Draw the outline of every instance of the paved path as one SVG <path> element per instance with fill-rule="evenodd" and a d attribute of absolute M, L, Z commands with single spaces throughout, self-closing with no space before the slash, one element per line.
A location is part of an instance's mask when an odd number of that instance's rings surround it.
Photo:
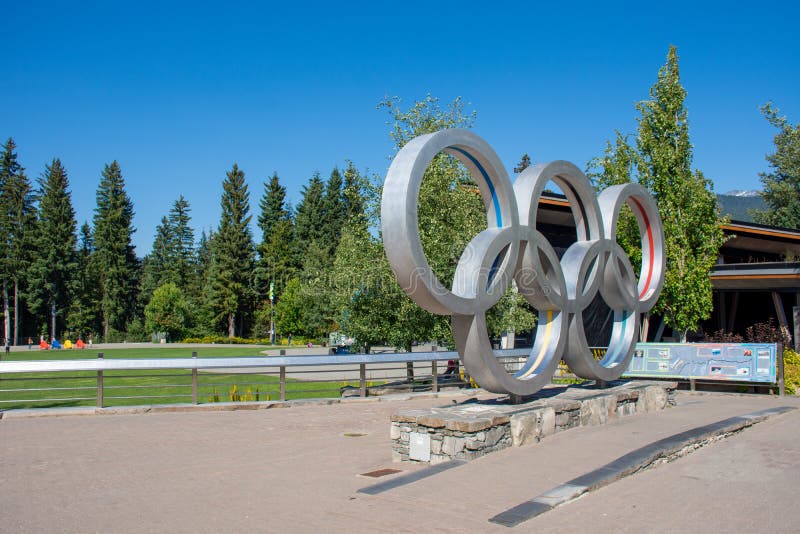
<path fill-rule="evenodd" d="M 677 460 L 624 479 L 511 529 L 487 522 L 490 517 L 655 440 L 721 419 L 776 406 L 800 406 L 800 398 L 678 393 L 678 406 L 660 413 L 629 416 L 606 426 L 579 428 L 551 436 L 537 445 L 501 451 L 420 481 L 375 496 L 356 492 L 376 481 L 359 475 L 379 468 L 397 468 L 407 472 L 421 467 L 390 462 L 389 417 L 395 410 L 446 404 L 465 399 L 457 396 L 390 402 L 353 402 L 327 406 L 313 405 L 254 411 L 0 419 L 0 529 L 4 532 L 417 532 L 585 532 L 589 531 L 654 532 L 701 531 L 796 532 L 800 523 L 800 508 L 795 504 L 800 483 L 800 409 L 776 417 Z"/>

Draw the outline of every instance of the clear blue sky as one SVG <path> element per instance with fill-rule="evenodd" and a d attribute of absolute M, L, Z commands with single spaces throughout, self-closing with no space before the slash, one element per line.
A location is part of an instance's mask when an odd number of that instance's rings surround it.
<path fill-rule="evenodd" d="M 771 99 L 793 123 L 800 121 L 800 9 L 795 2 L 710 3 L 706 2 L 639 2 L 613 5 L 609 2 L 437 2 L 345 3 L 284 2 L 262 7 L 232 2 L 43 2 L 6 2 L 0 22 L 3 59 L 0 69 L 0 138 L 14 137 L 22 164 L 35 179 L 53 157 L 60 157 L 68 171 L 79 225 L 92 217 L 102 165 L 118 159 L 136 212 L 134 240 L 139 257 L 150 251 L 155 227 L 181 193 L 189 200 L 197 233 L 218 223 L 222 179 L 235 161 L 246 172 L 254 218 L 265 180 L 276 170 L 296 205 L 302 187 L 316 170 L 326 179 L 332 167 L 350 159 L 360 168 L 383 176 L 392 151 L 386 112 L 375 107 L 387 95 L 400 96 L 407 105 L 431 93 L 445 103 L 461 95 L 478 114 L 475 130 L 495 148 L 510 170 L 525 151 L 536 161 L 567 159 L 583 168 L 589 159 L 600 154 L 615 130 L 635 132 L 635 102 L 645 99 L 671 44 L 678 46 L 682 80 L 686 89 L 695 166 L 714 181 L 716 192 L 759 188 L 758 173 L 768 169 L 763 156 L 771 151 L 774 132 L 757 109 Z"/>

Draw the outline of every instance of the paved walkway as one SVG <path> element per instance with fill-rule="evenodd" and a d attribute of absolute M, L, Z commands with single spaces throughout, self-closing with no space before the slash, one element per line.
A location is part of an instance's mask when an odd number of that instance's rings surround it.
<path fill-rule="evenodd" d="M 660 413 L 630 416 L 601 427 L 585 427 L 553 435 L 536 445 L 505 450 L 375 496 L 356 492 L 378 481 L 359 475 L 382 467 L 413 471 L 421 467 L 390 462 L 389 417 L 394 411 L 464 401 L 461 396 L 383 402 L 357 401 L 327 406 L 310 404 L 284 409 L 250 411 L 24 418 L 0 420 L 0 530 L 4 532 L 397 532 L 584 532 L 588 531 L 655 532 L 697 531 L 796 532 L 800 523 L 800 508 L 796 504 L 800 481 L 800 409 L 777 416 L 673 462 L 636 474 L 510 529 L 487 521 L 493 516 L 658 439 L 725 418 L 777 406 L 800 406 L 800 398 L 678 393 L 678 406 Z"/>

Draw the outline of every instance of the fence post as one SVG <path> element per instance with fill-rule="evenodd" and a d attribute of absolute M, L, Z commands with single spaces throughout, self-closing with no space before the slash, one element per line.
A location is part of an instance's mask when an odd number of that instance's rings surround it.
<path fill-rule="evenodd" d="M 286 398 L 286 366 L 280 366 L 280 400 L 285 402 Z"/>
<path fill-rule="evenodd" d="M 782 343 L 777 344 L 776 355 L 777 372 L 778 390 L 779 396 L 785 396 L 784 365 L 784 347 Z"/>
<path fill-rule="evenodd" d="M 97 388 L 96 405 L 98 408 L 102 408 L 104 403 L 103 386 L 103 371 L 98 369 L 97 374 Z M 101 351 L 98 355 L 98 359 L 104 359 L 104 355 Z"/>
<path fill-rule="evenodd" d="M 198 371 L 196 366 L 192 368 L 192 404 L 197 405 L 198 403 Z M 192 352 L 193 364 L 197 365 L 196 364 L 197 354 L 196 350 Z"/>
<path fill-rule="evenodd" d="M 432 392 L 436 393 L 439 391 L 438 380 L 438 373 L 437 362 L 434 358 L 431 363 L 432 381 Z M 431 347 L 431 351 L 435 353 L 438 351 L 438 346 L 434 345 Z"/>
<path fill-rule="evenodd" d="M 359 365 L 360 381 L 360 397 L 366 397 L 366 364 L 362 363 Z"/>

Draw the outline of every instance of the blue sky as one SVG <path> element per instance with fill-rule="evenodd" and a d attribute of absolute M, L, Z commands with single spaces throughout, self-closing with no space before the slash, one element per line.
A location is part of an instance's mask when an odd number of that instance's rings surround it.
<path fill-rule="evenodd" d="M 715 191 L 759 188 L 758 173 L 768 170 L 763 156 L 772 150 L 773 131 L 757 108 L 771 99 L 793 123 L 800 121 L 800 46 L 797 39 L 798 3 L 783 2 L 731 3 L 694 2 L 642 3 L 438 2 L 270 3 L 204 2 L 25 2 L 6 3 L 0 23 L 0 40 L 4 52 L 0 76 L 0 138 L 14 137 L 22 164 L 34 179 L 55 156 L 60 158 L 68 170 L 78 223 L 91 219 L 103 164 L 118 160 L 136 211 L 134 240 L 140 257 L 150 250 L 156 225 L 181 193 L 189 200 L 197 233 L 218 223 L 222 179 L 235 161 L 246 172 L 254 218 L 265 180 L 276 170 L 295 204 L 302 188 L 316 170 L 326 179 L 334 165 L 344 166 L 346 158 L 375 174 L 384 175 L 392 149 L 386 112 L 375 108 L 385 96 L 400 96 L 407 106 L 431 93 L 445 103 L 460 95 L 478 113 L 475 131 L 493 146 L 510 170 L 525 151 L 536 161 L 567 159 L 581 167 L 601 153 L 616 129 L 633 134 L 636 124 L 635 102 L 645 99 L 671 44 L 677 45 L 694 149 L 694 166 L 715 182 Z"/>

